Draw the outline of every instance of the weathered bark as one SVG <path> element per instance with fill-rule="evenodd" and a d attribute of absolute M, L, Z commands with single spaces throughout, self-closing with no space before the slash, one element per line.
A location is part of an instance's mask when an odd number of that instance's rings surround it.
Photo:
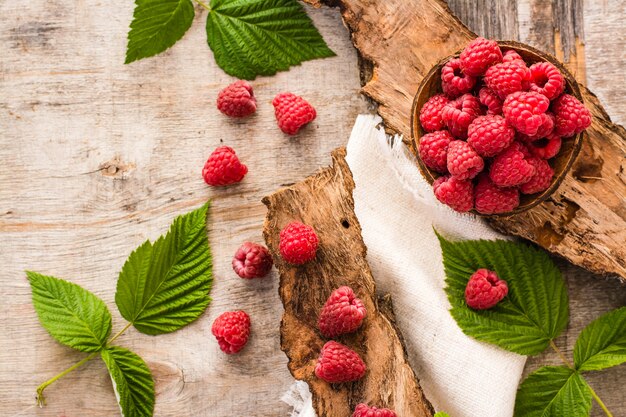
<path fill-rule="evenodd" d="M 596 273 L 617 275 L 626 281 L 626 129 L 612 122 L 593 93 L 581 85 L 581 91 L 586 104 L 593 114 L 593 124 L 587 131 L 582 151 L 567 176 L 553 195 L 543 203 L 521 214 L 489 221 L 495 228 L 505 233 L 517 235 L 534 242 L 551 252 L 561 255 L 573 263 Z M 410 139 L 410 120 L 412 100 L 424 75 L 442 58 L 460 49 L 475 35 L 456 18 L 442 0 L 328 0 L 321 3 L 340 7 L 344 21 L 350 31 L 353 42 L 361 57 L 361 67 L 364 80 L 363 93 L 379 104 L 378 110 L 388 129 L 403 134 L 407 144 Z M 306 0 L 311 4 L 320 6 L 320 0 Z"/>
<path fill-rule="evenodd" d="M 361 236 L 361 229 L 354 212 L 353 190 L 354 184 L 350 170 L 345 160 L 345 150 L 341 149 L 333 152 L 333 166 L 325 169 L 297 184 L 280 190 L 262 200 L 268 208 L 264 229 L 264 236 L 280 274 L 280 296 L 285 309 L 281 325 L 281 347 L 289 359 L 289 370 L 295 378 L 307 382 L 312 392 L 314 406 L 318 416 L 331 417 L 345 417 L 350 415 L 359 402 L 394 409 L 400 417 L 431 417 L 434 411 L 422 391 L 415 375 L 408 362 L 401 336 L 395 326 L 389 297 L 380 300 L 376 298 L 375 283 L 365 258 L 366 249 Z M 329 384 L 315 377 L 314 369 L 320 350 L 326 341 L 318 331 L 317 320 L 319 312 L 331 292 L 342 285 L 349 285 L 363 301 L 367 310 L 367 316 L 361 328 L 356 333 L 336 338 L 360 354 L 368 368 L 365 378 L 349 384 Z M 300 266 L 289 265 L 278 254 L 280 230 L 293 220 L 313 225 L 320 240 L 316 261 Z"/>

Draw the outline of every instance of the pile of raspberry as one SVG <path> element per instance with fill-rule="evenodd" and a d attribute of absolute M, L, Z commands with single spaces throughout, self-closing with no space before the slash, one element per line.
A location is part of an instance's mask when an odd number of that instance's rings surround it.
<path fill-rule="evenodd" d="M 515 50 L 502 51 L 496 41 L 478 38 L 468 44 L 459 57 L 449 60 L 441 69 L 442 93 L 431 97 L 420 110 L 420 124 L 427 133 L 421 138 L 418 151 L 422 162 L 432 170 L 442 174 L 433 184 L 434 193 L 438 200 L 459 212 L 466 212 L 473 209 L 484 215 L 509 212 L 520 205 L 520 194 L 541 193 L 550 187 L 554 174 L 551 159 L 558 155 L 563 140 L 573 137 L 591 125 L 591 114 L 575 96 L 565 93 L 566 82 L 559 69 L 549 62 L 538 62 L 529 66 Z"/>

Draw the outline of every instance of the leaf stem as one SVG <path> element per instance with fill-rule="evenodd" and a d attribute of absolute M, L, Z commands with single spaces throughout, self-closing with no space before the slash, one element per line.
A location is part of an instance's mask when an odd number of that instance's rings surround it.
<path fill-rule="evenodd" d="M 591 394 L 594 399 L 605 413 L 607 417 L 613 417 L 613 415 L 608 409 L 596 393 L 588 383 L 586 384 Z"/>
<path fill-rule="evenodd" d="M 107 343 L 108 344 L 112 343 L 114 341 L 118 338 L 129 329 L 132 325 L 133 324 L 129 322 L 126 326 L 112 337 Z"/>
<path fill-rule="evenodd" d="M 45 398 L 43 394 L 45 388 L 64 376 L 83 365 L 92 359 L 99 354 L 99 351 L 92 353 L 80 361 L 47 381 L 41 384 L 37 389 L 37 394 L 36 399 L 38 407 L 43 407 L 45 404 Z"/>
<path fill-rule="evenodd" d="M 205 3 L 199 0 L 193 0 L 197 3 L 203 7 L 210 12 L 211 10 L 211 8 Z"/>
<path fill-rule="evenodd" d="M 558 354 L 561 359 L 569 368 L 574 369 L 573 365 L 570 363 L 563 353 L 556 345 L 553 340 L 550 340 L 550 345 L 554 351 Z"/>

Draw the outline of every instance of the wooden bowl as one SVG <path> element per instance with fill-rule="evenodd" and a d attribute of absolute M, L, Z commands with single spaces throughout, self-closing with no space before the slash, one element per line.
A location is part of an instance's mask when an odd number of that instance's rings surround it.
<path fill-rule="evenodd" d="M 583 134 L 582 132 L 573 137 L 564 139 L 559 154 L 548 162 L 554 171 L 554 176 L 550 187 L 543 192 L 530 195 L 520 194 L 520 205 L 515 209 L 509 212 L 489 215 L 480 214 L 475 209 L 470 212 L 486 217 L 510 216 L 527 210 L 546 200 L 558 187 L 573 164 L 582 147 Z M 447 57 L 438 62 L 423 78 L 413 102 L 411 120 L 412 151 L 416 155 L 419 167 L 422 174 L 431 185 L 440 174 L 427 167 L 420 158 L 418 153 L 420 139 L 426 132 L 422 129 L 419 119 L 419 111 L 431 96 L 442 93 L 441 84 L 441 69 L 450 59 L 458 58 L 460 51 L 455 54 Z M 525 44 L 513 41 L 497 41 L 503 51 L 512 49 L 519 53 L 526 62 L 530 65 L 537 62 L 547 61 L 556 66 L 562 73 L 566 81 L 565 92 L 574 96 L 583 103 L 583 101 L 578 84 L 568 70 L 554 57 Z"/>

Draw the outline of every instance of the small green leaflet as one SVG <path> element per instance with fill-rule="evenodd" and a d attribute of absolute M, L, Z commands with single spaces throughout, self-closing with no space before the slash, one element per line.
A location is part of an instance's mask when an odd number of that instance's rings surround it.
<path fill-rule="evenodd" d="M 83 352 L 97 352 L 104 346 L 111 331 L 112 322 L 111 315 L 104 302 L 92 293 L 75 284 L 67 281 L 33 272 L 27 271 L 26 273 L 32 289 L 32 297 L 34 306 L 42 325 L 50 334 L 54 338 L 62 344 Z"/>
<path fill-rule="evenodd" d="M 451 417 L 446 412 L 440 411 L 441 412 L 437 412 L 433 417 Z"/>
<path fill-rule="evenodd" d="M 214 54 L 217 64 L 227 73 L 236 77 L 250 80 L 259 75 L 271 75 L 307 60 L 335 56 L 334 52 L 330 50 L 301 5 L 295 0 L 213 0 L 206 25 L 208 43 Z"/>
<path fill-rule="evenodd" d="M 124 265 L 118 280 L 115 300 L 121 315 L 135 326 L 140 332 L 153 335 L 175 331 L 195 320 L 203 313 L 210 301 L 209 293 L 212 282 L 212 264 L 206 229 L 207 204 L 198 209 L 175 219 L 166 235 L 161 237 L 155 242 L 146 241 L 131 254 Z"/>
<path fill-rule="evenodd" d="M 503 348 L 520 354 L 531 355 L 540 353 L 548 346 L 550 341 L 560 334 L 567 324 L 569 313 L 567 290 L 559 270 L 544 252 L 523 244 L 501 240 L 492 241 L 480 240 L 453 242 L 447 240 L 438 234 L 443 254 L 443 260 L 447 285 L 445 289 L 452 307 L 451 314 L 464 333 L 479 340 L 495 344 Z M 506 280 L 509 287 L 509 295 L 495 307 L 488 310 L 476 311 L 469 308 L 465 302 L 464 293 L 466 285 L 471 275 L 480 267 L 496 271 L 500 278 Z"/>
<path fill-rule="evenodd" d="M 123 417 L 149 417 L 153 415 L 155 401 L 154 384 L 152 376 L 149 369 L 143 360 L 139 356 L 128 350 L 120 347 L 110 346 L 105 349 L 101 352 L 101 356 L 110 374 L 120 408 Z"/>
<path fill-rule="evenodd" d="M 574 360 L 576 368 L 581 371 L 586 371 L 599 370 L 618 365 L 626 361 L 626 307 L 621 308 L 610 312 L 591 322 L 581 333 L 576 342 L 574 350 Z"/>
<path fill-rule="evenodd" d="M 552 416 L 587 417 L 591 408 L 592 397 L 587 384 L 580 374 L 574 370 L 563 366 L 547 366 L 539 369 L 531 374 L 520 386 L 517 393 L 514 417 L 547 417 Z"/>
<path fill-rule="evenodd" d="M 130 26 L 131 30 L 128 34 L 128 43 L 125 64 L 131 63 L 136 60 L 152 56 L 162 52 L 172 46 L 182 37 L 192 24 L 194 17 L 194 6 L 190 0 L 136 0 L 136 7 L 134 13 L 134 18 Z"/>

